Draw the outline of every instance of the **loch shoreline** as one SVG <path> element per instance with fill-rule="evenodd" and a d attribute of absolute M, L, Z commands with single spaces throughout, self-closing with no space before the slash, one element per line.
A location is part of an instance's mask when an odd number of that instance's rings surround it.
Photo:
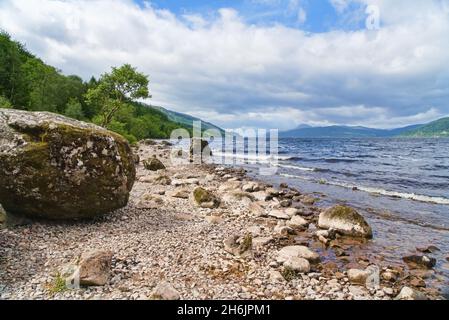
<path fill-rule="evenodd" d="M 384 300 L 395 299 L 404 287 L 409 287 L 431 299 L 442 299 L 437 287 L 425 283 L 434 270 L 410 270 L 405 263 L 391 264 L 377 254 L 364 249 L 371 240 L 363 241 L 341 238 L 324 243 L 317 236 L 317 220 L 323 209 L 316 205 L 315 197 L 287 186 L 277 186 L 252 178 L 242 169 L 211 164 L 195 165 L 170 165 L 171 148 L 166 144 L 158 143 L 152 144 L 140 143 L 136 151 L 142 161 L 155 157 L 166 166 L 166 170 L 148 171 L 141 160 L 137 168 L 137 176 L 127 207 L 89 221 L 67 222 L 34 221 L 30 224 L 1 230 L 0 299 L 149 299 L 165 297 L 176 299 L 250 299 L 309 300 L 324 299 L 351 300 L 355 299 Z M 91 286 L 73 290 L 54 290 L 55 281 L 61 274 L 60 269 L 76 260 L 87 250 L 107 250 L 112 252 L 112 265 L 107 283 L 102 286 Z M 284 247 L 300 245 L 319 255 L 319 262 L 311 263 L 309 272 L 289 274 L 278 260 L 279 253 Z M 369 288 L 364 284 L 357 284 L 348 275 L 349 269 L 362 271 L 374 265 L 379 269 L 380 284 Z M 199 187 L 205 188 L 221 201 L 219 207 L 199 207 L 192 198 L 192 192 Z M 286 219 L 273 216 L 270 211 L 284 212 L 290 208 L 298 208 L 298 216 L 307 222 L 307 226 L 294 226 Z M 252 245 L 243 252 L 235 255 L 230 238 L 238 243 L 250 233 Z M 258 185 L 257 191 L 250 191 L 244 186 Z M 263 192 L 269 196 L 260 198 Z"/>

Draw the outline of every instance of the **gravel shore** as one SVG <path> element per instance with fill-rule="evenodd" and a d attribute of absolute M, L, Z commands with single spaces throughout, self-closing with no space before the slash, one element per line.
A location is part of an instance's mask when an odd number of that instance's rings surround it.
<path fill-rule="evenodd" d="M 137 180 L 131 193 L 129 204 L 122 209 L 94 220 L 62 223 L 39 221 L 0 230 L 0 299 L 153 299 L 158 291 L 163 291 L 158 296 L 170 293 L 172 298 L 191 299 L 283 299 L 292 300 L 315 299 L 337 299 L 341 300 L 362 299 L 383 300 L 394 299 L 405 285 L 411 286 L 406 269 L 381 264 L 381 262 L 347 254 L 351 242 L 333 247 L 333 257 L 337 263 L 323 257 L 319 263 L 311 263 L 310 272 L 300 273 L 290 272 L 278 260 L 279 251 L 286 246 L 302 245 L 320 254 L 326 250 L 325 240 L 316 237 L 316 220 L 321 210 L 313 205 L 313 199 L 296 191 L 285 188 L 284 193 L 266 200 L 264 194 L 274 193 L 272 189 L 260 182 L 255 183 L 261 191 L 244 192 L 252 183 L 242 170 L 208 165 L 195 165 L 171 166 L 169 160 L 170 150 L 168 146 L 140 144 L 138 152 L 141 160 L 157 156 L 168 168 L 154 172 L 146 170 L 141 162 L 137 168 Z M 69 290 L 58 289 L 55 284 L 63 267 L 77 260 L 81 254 L 90 250 L 108 250 L 114 255 L 107 285 Z M 379 269 L 380 283 L 368 288 L 364 285 L 358 285 L 348 278 L 348 268 L 356 266 L 362 269 L 374 265 Z M 192 193 L 200 185 L 222 201 L 218 208 L 200 208 L 192 198 Z M 234 236 L 238 243 L 250 234 L 252 245 L 239 254 L 233 254 L 224 243 Z M 299 226 L 281 216 L 279 212 L 284 213 L 290 208 L 301 212 L 295 220 Z M 425 292 L 429 298 L 439 298 L 430 292 Z M 305 219 L 307 227 L 300 225 Z"/>

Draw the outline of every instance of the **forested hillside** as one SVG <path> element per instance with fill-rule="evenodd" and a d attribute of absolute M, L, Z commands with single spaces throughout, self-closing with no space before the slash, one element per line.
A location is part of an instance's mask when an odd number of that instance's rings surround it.
<path fill-rule="evenodd" d="M 60 70 L 46 64 L 27 50 L 21 43 L 13 41 L 8 33 L 0 32 L 0 106 L 33 111 L 48 111 L 57 113 L 81 120 L 102 124 L 109 129 L 123 135 L 131 142 L 147 138 L 168 138 L 172 130 L 182 127 L 188 129 L 188 125 L 178 123 L 171 120 L 162 112 L 130 99 L 121 102 L 120 108 L 114 113 L 107 123 L 103 123 L 102 118 L 101 102 L 89 100 L 87 93 L 97 90 L 101 79 L 92 78 L 87 83 L 76 75 L 64 76 Z M 130 70 L 135 70 L 131 66 L 125 65 Z"/>

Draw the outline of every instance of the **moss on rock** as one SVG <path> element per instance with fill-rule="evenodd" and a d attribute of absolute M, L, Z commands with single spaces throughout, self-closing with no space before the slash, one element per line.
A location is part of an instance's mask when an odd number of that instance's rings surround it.
<path fill-rule="evenodd" d="M 165 170 L 166 168 L 164 164 L 159 160 L 156 158 L 151 158 L 143 162 L 145 169 L 152 171 Z"/>
<path fill-rule="evenodd" d="M 215 208 L 219 206 L 220 202 L 217 197 L 216 197 L 209 191 L 201 187 L 197 187 L 193 192 L 193 197 L 196 204 L 202 207 L 213 208 Z"/>
<path fill-rule="evenodd" d="M 131 149 L 126 140 L 119 135 L 108 131 L 102 128 L 49 113 L 38 112 L 34 113 L 16 110 L 0 110 L 0 131 L 3 135 L 0 141 L 0 178 L 3 182 L 0 186 L 0 201 L 8 212 L 33 217 L 56 219 L 87 218 L 106 213 L 125 206 L 135 179 L 135 167 Z"/>
<path fill-rule="evenodd" d="M 338 205 L 324 211 L 320 215 L 318 223 L 319 227 L 323 229 L 333 229 L 342 234 L 348 236 L 359 237 L 371 239 L 373 236 L 372 230 L 371 228 L 362 215 L 359 214 L 356 210 L 352 208 L 347 206 Z"/>

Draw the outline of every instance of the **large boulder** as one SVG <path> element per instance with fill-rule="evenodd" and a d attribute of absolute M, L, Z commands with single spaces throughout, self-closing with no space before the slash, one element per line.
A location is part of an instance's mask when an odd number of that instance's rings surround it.
<path fill-rule="evenodd" d="M 362 215 L 361 215 L 354 209 L 346 206 L 338 205 L 324 211 L 320 214 L 318 224 L 320 228 L 325 229 L 332 229 L 344 235 L 349 236 L 365 238 L 371 239 L 373 236 L 372 230 Z"/>
<path fill-rule="evenodd" d="M 7 212 L 30 217 L 56 219 L 89 218 L 100 214 L 104 214 L 125 206 L 136 175 L 133 154 L 127 141 L 119 135 L 108 131 L 100 127 L 46 112 L 31 112 L 0 108 L 0 201 Z"/>

